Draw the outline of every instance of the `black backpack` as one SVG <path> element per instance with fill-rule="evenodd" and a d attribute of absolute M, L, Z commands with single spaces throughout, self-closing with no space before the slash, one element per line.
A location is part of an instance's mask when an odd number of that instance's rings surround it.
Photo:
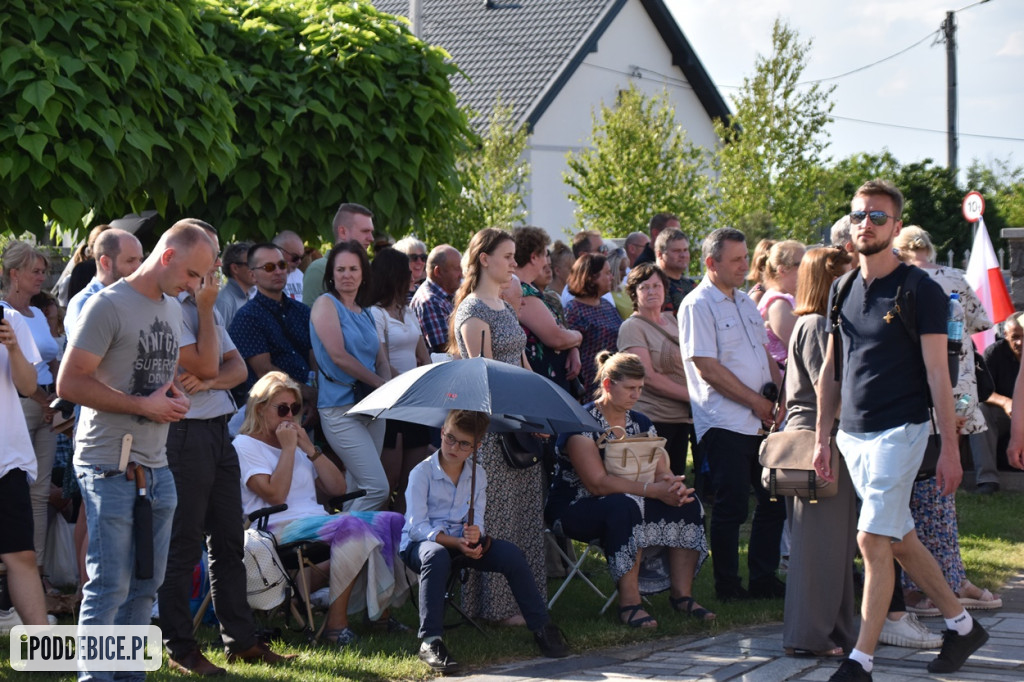
<path fill-rule="evenodd" d="M 898 285 L 893 310 L 889 313 L 894 313 L 915 345 L 919 349 L 919 335 L 916 328 L 916 291 L 921 281 L 928 276 L 924 269 L 911 265 L 905 269 L 903 279 Z M 830 333 L 833 341 L 834 375 L 836 382 L 841 381 L 842 361 L 842 344 L 840 314 L 851 287 L 859 273 L 859 266 L 844 275 L 839 280 L 835 297 L 829 314 L 831 325 Z M 947 358 L 952 386 L 956 385 L 959 374 L 959 353 L 962 343 L 950 341 L 947 346 Z M 932 407 L 930 391 L 926 391 L 928 406 Z"/>

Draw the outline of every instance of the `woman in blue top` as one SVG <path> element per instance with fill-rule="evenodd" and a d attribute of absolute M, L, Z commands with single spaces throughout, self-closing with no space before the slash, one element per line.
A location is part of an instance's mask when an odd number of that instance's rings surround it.
<path fill-rule="evenodd" d="M 345 241 L 336 245 L 328 254 L 324 279 L 325 293 L 314 302 L 310 318 L 312 346 L 319 371 L 318 406 L 322 429 L 329 444 L 346 466 L 349 489 L 364 489 L 367 495 L 354 501 L 347 511 L 371 511 L 381 509 L 387 501 L 390 489 L 380 458 L 385 429 L 385 420 L 372 421 L 362 415 L 346 415 L 347 410 L 357 401 L 356 388 L 372 390 L 383 384 L 391 375 L 385 350 L 379 342 L 374 322 L 366 305 L 370 287 L 369 260 L 363 247 L 356 241 Z"/>

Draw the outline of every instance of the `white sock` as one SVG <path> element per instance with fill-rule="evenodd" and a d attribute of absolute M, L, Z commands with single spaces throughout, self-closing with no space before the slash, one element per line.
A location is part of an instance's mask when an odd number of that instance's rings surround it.
<path fill-rule="evenodd" d="M 962 613 L 952 619 L 945 619 L 948 629 L 956 631 L 960 635 L 968 635 L 971 631 L 973 627 L 973 619 L 965 608 Z"/>
<path fill-rule="evenodd" d="M 855 648 L 851 652 L 849 655 L 849 659 L 857 662 L 861 665 L 865 672 L 870 673 L 873 668 L 873 657 Z"/>
<path fill-rule="evenodd" d="M 441 637 L 439 636 L 431 636 L 427 637 L 424 637 L 422 641 L 426 644 L 428 644 L 428 645 L 433 642 L 441 639 Z"/>

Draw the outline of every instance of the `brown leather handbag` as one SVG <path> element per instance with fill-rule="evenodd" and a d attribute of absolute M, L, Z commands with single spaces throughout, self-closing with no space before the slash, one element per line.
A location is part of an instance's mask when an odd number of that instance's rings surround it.
<path fill-rule="evenodd" d="M 772 501 L 776 501 L 779 496 L 796 496 L 806 498 L 813 504 L 818 500 L 834 496 L 837 491 L 837 482 L 824 480 L 814 469 L 813 460 L 817 445 L 814 430 L 793 430 L 770 432 L 761 445 L 759 461 L 763 468 L 761 479 L 763 487 L 768 490 Z M 837 472 L 839 452 L 832 440 L 830 461 L 831 471 Z"/>

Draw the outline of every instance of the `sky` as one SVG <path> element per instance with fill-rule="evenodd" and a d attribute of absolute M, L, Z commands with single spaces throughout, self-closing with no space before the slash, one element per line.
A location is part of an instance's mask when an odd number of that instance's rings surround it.
<path fill-rule="evenodd" d="M 902 54 L 870 68 L 824 83 L 836 85 L 829 153 L 835 160 L 861 152 L 877 153 L 887 148 L 902 165 L 930 158 L 938 165 L 947 165 L 946 47 L 935 39 L 948 11 L 956 11 L 959 130 L 959 158 L 961 177 L 974 158 L 988 164 L 999 158 L 1024 167 L 1024 0 L 992 0 L 972 7 L 976 0 L 748 0 L 665 0 L 713 81 L 731 107 L 736 88 L 753 73 L 757 56 L 770 54 L 772 23 L 779 16 L 797 31 L 802 41 L 813 41 L 802 80 L 831 78 L 876 62 L 924 40 Z"/>

